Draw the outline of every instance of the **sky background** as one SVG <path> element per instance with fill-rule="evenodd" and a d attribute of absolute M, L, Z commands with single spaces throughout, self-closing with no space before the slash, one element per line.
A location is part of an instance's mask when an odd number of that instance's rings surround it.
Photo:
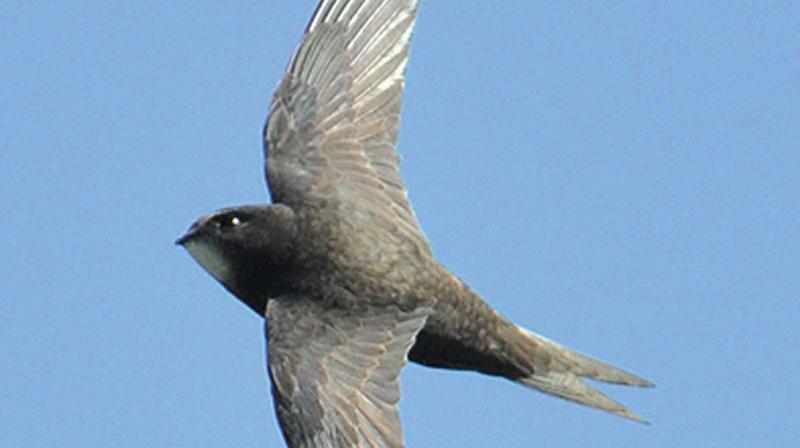
<path fill-rule="evenodd" d="M 656 389 L 601 388 L 653 422 L 649 428 L 542 395 L 497 378 L 411 366 L 403 371 L 401 411 L 408 447 L 792 446 L 800 439 L 800 199 L 800 6 L 795 2 L 519 2 L 423 1 L 411 52 L 399 147 L 412 203 L 439 259 L 511 319 L 542 334 L 656 382 Z M 0 6 L 0 370 L 0 447 L 282 446 L 265 374 L 262 321 L 227 293 L 173 242 L 195 218 L 222 206 L 265 201 L 260 135 L 270 98 L 317 2 L 307 0 L 231 2 L 7 2 Z"/>

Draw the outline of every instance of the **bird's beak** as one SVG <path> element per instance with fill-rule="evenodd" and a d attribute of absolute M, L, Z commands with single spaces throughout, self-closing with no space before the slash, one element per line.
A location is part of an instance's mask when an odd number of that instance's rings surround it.
<path fill-rule="evenodd" d="M 198 233 L 198 222 L 194 222 L 190 227 L 185 234 L 176 240 L 175 243 L 177 245 L 183 246 L 189 241 L 195 237 Z"/>

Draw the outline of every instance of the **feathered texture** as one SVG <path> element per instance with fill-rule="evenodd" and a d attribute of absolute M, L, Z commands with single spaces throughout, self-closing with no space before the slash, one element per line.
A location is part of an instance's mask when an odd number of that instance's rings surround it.
<path fill-rule="evenodd" d="M 275 406 L 285 438 L 291 447 L 376 447 L 398 448 L 404 446 L 397 406 L 400 396 L 397 378 L 416 335 L 431 312 L 431 308 L 420 308 L 407 312 L 394 307 L 355 310 L 331 309 L 321 304 L 315 298 L 291 296 L 270 301 L 267 308 L 269 351 L 269 370 L 272 381 Z M 342 289 L 333 294 L 350 294 Z"/>
<path fill-rule="evenodd" d="M 532 375 L 518 379 L 520 383 L 545 393 L 608 412 L 643 423 L 649 423 L 644 419 L 585 383 L 581 378 L 586 378 L 607 383 L 641 387 L 654 387 L 652 383 L 634 375 L 565 347 L 544 337 L 527 330 L 519 328 L 535 348 L 534 371 Z"/>
<path fill-rule="evenodd" d="M 372 228 L 390 235 L 398 246 L 409 245 L 416 251 L 430 253 L 427 241 L 420 229 L 398 172 L 399 158 L 395 149 L 398 133 L 405 71 L 417 5 L 415 0 L 362 1 L 332 0 L 320 4 L 306 31 L 305 37 L 290 63 L 285 77 L 275 93 L 265 131 L 265 145 L 268 183 L 274 201 L 284 203 L 296 208 L 326 208 L 329 214 L 356 225 L 368 222 Z"/>

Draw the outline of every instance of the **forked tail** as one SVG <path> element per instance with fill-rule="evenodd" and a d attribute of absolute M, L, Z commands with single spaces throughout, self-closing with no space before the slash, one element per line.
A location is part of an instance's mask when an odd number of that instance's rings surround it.
<path fill-rule="evenodd" d="M 525 336 L 531 340 L 534 346 L 534 374 L 516 380 L 522 384 L 554 396 L 599 409 L 642 423 L 648 422 L 619 403 L 611 399 L 582 381 L 582 377 L 608 383 L 640 387 L 653 387 L 654 384 L 627 372 L 574 351 L 544 337 L 527 330 L 519 328 Z"/>

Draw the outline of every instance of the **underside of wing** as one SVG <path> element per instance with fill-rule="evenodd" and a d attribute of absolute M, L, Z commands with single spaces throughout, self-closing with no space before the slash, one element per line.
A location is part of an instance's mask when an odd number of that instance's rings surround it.
<path fill-rule="evenodd" d="M 408 200 L 406 190 L 398 172 L 399 158 L 395 149 L 398 132 L 405 70 L 417 5 L 417 0 L 323 0 L 307 28 L 304 38 L 289 64 L 286 75 L 274 95 L 264 135 L 268 184 L 274 201 L 284 203 L 295 208 L 324 209 L 341 220 L 367 221 L 427 251 L 428 246 Z"/>
<path fill-rule="evenodd" d="M 319 303 L 297 297 L 270 300 L 267 310 L 267 326 L 269 371 L 272 382 L 275 406 L 285 439 L 290 447 L 403 447 L 403 440 L 397 405 L 400 396 L 398 376 L 416 336 L 430 313 L 430 308 L 402 311 L 396 307 L 366 308 L 358 310 L 331 309 Z"/>

